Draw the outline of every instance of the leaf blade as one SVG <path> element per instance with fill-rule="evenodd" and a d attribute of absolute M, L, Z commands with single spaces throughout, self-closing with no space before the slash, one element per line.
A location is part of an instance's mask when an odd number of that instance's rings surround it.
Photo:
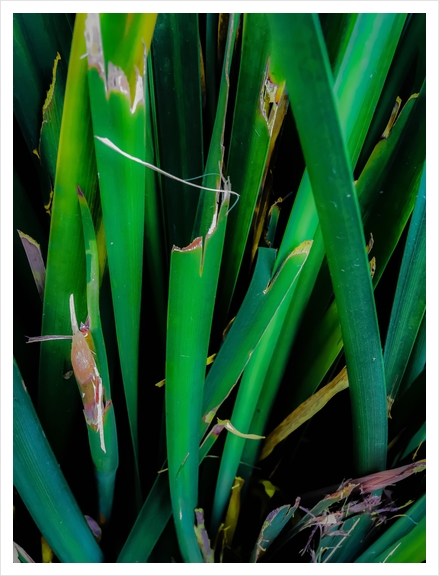
<path fill-rule="evenodd" d="M 39 528 L 59 559 L 64 562 L 103 562 L 103 554 L 96 542 L 60 469 L 53 452 L 45 436 L 14 359 L 14 420 L 13 432 L 14 440 L 14 484 Z"/>
<path fill-rule="evenodd" d="M 350 168 L 331 85 L 330 69 L 316 17 L 295 15 L 287 19 L 270 15 L 270 22 L 277 33 L 288 44 L 289 50 L 301 54 L 293 61 L 283 60 L 282 64 L 312 186 L 333 284 L 335 297 L 338 304 L 348 371 L 350 375 L 350 386 L 354 423 L 354 434 L 357 448 L 356 463 L 358 470 L 368 472 L 386 468 L 387 424 L 385 406 L 385 378 L 377 320 L 368 263 L 364 249 L 364 241 L 358 202 L 352 182 Z M 316 87 L 313 103 L 309 97 L 307 87 L 310 84 Z M 295 30 L 297 35 L 291 34 L 291 29 Z M 315 66 L 308 66 L 311 60 Z"/>

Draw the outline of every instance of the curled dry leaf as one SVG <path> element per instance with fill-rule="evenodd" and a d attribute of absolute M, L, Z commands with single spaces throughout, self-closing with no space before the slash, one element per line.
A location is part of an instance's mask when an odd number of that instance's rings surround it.
<path fill-rule="evenodd" d="M 426 460 L 425 459 L 391 470 L 386 470 L 353 480 L 352 482 L 359 485 L 361 493 L 367 493 L 384 488 L 389 485 L 400 481 L 415 473 L 424 471 L 426 467 Z"/>
<path fill-rule="evenodd" d="M 232 424 L 230 420 L 221 420 L 217 417 L 218 424 L 223 426 L 230 432 L 236 435 L 237 436 L 247 439 L 254 440 L 258 440 L 263 439 L 266 437 L 253 434 L 248 434 L 242 433 L 235 428 Z"/>
<path fill-rule="evenodd" d="M 277 444 L 283 440 L 323 408 L 332 397 L 339 392 L 347 388 L 349 385 L 346 367 L 344 367 L 342 371 L 328 384 L 304 402 L 277 426 L 274 431 L 270 433 L 263 445 L 259 460 L 265 459 L 273 450 Z"/>

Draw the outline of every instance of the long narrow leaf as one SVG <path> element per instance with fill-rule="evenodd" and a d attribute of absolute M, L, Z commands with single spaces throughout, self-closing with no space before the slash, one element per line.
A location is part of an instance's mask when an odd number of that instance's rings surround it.
<path fill-rule="evenodd" d="M 422 322 L 418 331 L 417 337 L 411 353 L 408 365 L 404 374 L 404 378 L 400 386 L 400 394 L 404 393 L 409 388 L 419 375 L 424 368 L 426 363 L 426 317 L 425 313 Z"/>
<path fill-rule="evenodd" d="M 410 508 L 389 528 L 362 554 L 354 561 L 358 563 L 375 562 L 380 555 L 397 543 L 399 539 L 410 533 L 426 514 L 426 496 L 425 494 Z"/>
<path fill-rule="evenodd" d="M 269 38 L 265 14 L 244 14 L 244 23 L 239 76 L 227 166 L 227 174 L 230 178 L 234 189 L 240 194 L 240 200 L 231 212 L 229 219 L 225 244 L 225 252 L 222 265 L 217 306 L 221 316 L 220 320 L 224 323 L 235 286 L 249 233 L 257 198 L 259 193 L 271 138 L 271 133 L 278 104 L 276 90 L 277 86 L 272 83 L 269 76 Z M 269 118 L 266 112 L 271 96 L 272 113 Z"/>
<path fill-rule="evenodd" d="M 396 290 L 384 352 L 384 360 L 388 395 L 390 407 L 396 396 L 421 323 L 424 316 L 426 303 L 426 170 L 424 166 L 424 168 L 416 204 L 412 216 Z"/>
<path fill-rule="evenodd" d="M 312 186 L 339 312 L 349 377 L 354 424 L 357 469 L 362 473 L 384 469 L 386 462 L 387 428 L 384 369 L 377 320 L 358 202 L 355 192 L 332 89 L 329 66 L 317 20 L 315 16 L 295 15 L 291 17 L 270 16 L 270 23 L 291 52 L 299 55 L 297 59 L 290 60 L 284 56 L 290 51 L 279 51 L 277 56 L 284 72 Z M 310 83 L 317 88 L 311 99 L 307 87 Z"/>
<path fill-rule="evenodd" d="M 150 284 L 154 299 L 154 312 L 156 316 L 162 345 L 164 346 L 166 329 L 166 314 L 168 283 L 167 273 L 169 262 L 169 255 L 165 236 L 165 232 L 162 195 L 160 193 L 159 179 L 153 171 L 147 170 L 145 174 L 145 255 L 147 276 L 155 280 Z M 154 127 L 155 109 L 154 86 L 152 71 L 151 58 L 147 58 L 147 72 L 145 76 L 146 86 L 145 93 L 146 121 L 145 160 L 150 163 L 156 165 L 157 161 L 154 146 Z"/>
<path fill-rule="evenodd" d="M 130 425 L 136 469 L 135 480 L 137 506 L 141 505 L 138 465 L 138 404 L 137 400 L 140 316 L 144 223 L 145 187 L 145 171 L 141 166 L 115 153 L 96 139 L 95 143 L 111 283 L 119 353 Z M 94 135 L 107 138 L 136 157 L 143 158 L 145 154 L 145 111 L 144 90 L 145 60 L 156 18 L 155 14 L 136 15 L 132 18 L 118 18 L 111 14 L 103 15 L 90 14 L 80 23 L 87 42 L 88 76 Z M 133 40 L 127 43 L 120 40 L 129 27 Z M 129 228 L 129 234 L 121 224 L 121 219 Z"/>
<path fill-rule="evenodd" d="M 203 179 L 203 186 L 218 189 L 223 175 L 224 151 L 224 139 L 226 124 L 226 115 L 228 107 L 230 80 L 230 76 L 233 54 L 240 18 L 240 14 L 230 14 L 228 27 L 226 47 L 222 72 L 220 90 L 215 120 L 210 147 L 205 169 L 206 176 Z M 210 229 L 212 222 L 212 217 L 217 208 L 218 197 L 206 191 L 202 191 L 200 195 L 194 224 L 192 234 L 192 238 L 206 235 Z"/>
<path fill-rule="evenodd" d="M 286 291 L 294 281 L 309 251 L 308 245 L 304 254 L 298 253 L 290 257 L 276 278 L 270 283 L 271 272 L 275 254 L 273 250 L 267 249 L 260 251 L 252 284 L 249 290 L 248 301 L 243 307 L 242 322 L 238 315 L 221 350 L 212 366 L 206 381 L 207 394 L 203 400 L 203 413 L 205 417 L 199 433 L 203 434 L 207 423 L 211 423 L 218 407 L 230 391 L 248 361 L 248 357 L 260 337 Z M 171 514 L 171 505 L 168 499 L 169 495 L 167 478 L 160 473 L 148 497 L 117 562 L 146 561 L 164 528 Z M 259 319 L 255 330 L 250 331 L 247 320 L 249 317 Z M 201 453 L 203 459 L 211 443 L 202 444 Z M 220 370 L 212 374 L 221 353 L 223 357 L 219 364 Z M 231 362 L 233 366 L 233 373 L 229 374 L 228 367 Z M 211 435 L 213 441 L 218 435 Z M 269 287 L 267 294 L 263 292 Z M 154 531 L 149 530 L 154 525 Z M 205 356 L 203 362 L 205 366 Z"/>
<path fill-rule="evenodd" d="M 85 264 L 85 252 L 76 186 L 81 186 L 90 201 L 96 191 L 97 180 L 92 138 L 86 76 L 87 62 L 80 57 L 86 52 L 80 15 L 76 21 L 70 59 L 59 146 L 46 273 L 42 331 L 42 335 L 70 335 L 69 296 L 74 293 L 77 316 L 86 319 Z M 61 340 L 41 343 L 38 410 L 44 430 L 57 457 L 61 459 L 70 430 L 75 408 L 80 406 L 76 387 L 62 377 L 70 365 L 70 344 Z"/>
<path fill-rule="evenodd" d="M 157 157 L 160 168 L 182 179 L 193 178 L 202 175 L 204 170 L 203 151 L 203 136 L 201 118 L 200 52 L 197 14 L 173 14 L 163 13 L 158 15 L 152 45 L 152 63 L 156 106 L 157 142 Z M 169 179 L 162 179 L 161 184 L 166 219 L 167 240 L 169 251 L 173 245 L 186 246 L 197 236 L 191 234 L 198 201 L 198 193 L 187 189 L 183 194 L 181 185 Z"/>
<path fill-rule="evenodd" d="M 257 562 L 265 553 L 274 540 L 279 534 L 293 516 L 299 504 L 300 500 L 299 498 L 294 505 L 295 506 L 285 505 L 270 512 L 265 520 L 252 553 L 250 561 Z"/>
<path fill-rule="evenodd" d="M 425 13 L 411 14 L 407 19 L 390 69 L 372 120 L 370 129 L 358 162 L 360 166 L 364 166 L 377 142 L 383 133 L 395 103 L 397 97 L 401 95 L 401 88 L 404 83 L 408 70 L 417 62 L 417 71 L 413 84 L 410 88 L 410 93 L 419 93 L 425 74 L 426 17 Z"/>
<path fill-rule="evenodd" d="M 357 183 L 360 206 L 363 216 L 364 228 L 366 237 L 372 232 L 375 241 L 373 251 L 378 263 L 372 284 L 377 285 L 405 227 L 412 211 L 416 199 L 425 156 L 425 86 L 417 98 L 411 98 L 406 104 L 388 138 L 377 145 Z M 299 384 L 291 392 L 290 403 L 284 403 L 285 415 L 296 407 L 314 392 L 343 347 L 336 303 L 334 301 L 321 320 L 317 321 L 313 316 L 311 307 L 304 319 L 305 332 L 304 340 L 314 342 L 314 351 L 300 341 L 295 348 L 295 375 Z M 389 229 L 389 221 L 393 221 L 394 225 Z"/>
<path fill-rule="evenodd" d="M 334 72 L 334 94 L 338 103 L 341 127 L 346 139 L 350 157 L 354 165 L 372 117 L 373 110 L 390 64 L 404 19 L 403 15 L 362 14 L 353 17 L 353 30 L 340 38 L 338 46 L 330 48 L 335 61 Z M 314 238 L 313 250 L 301 274 L 294 300 L 284 302 L 277 314 L 270 332 L 265 337 L 264 348 L 272 351 L 265 371 L 260 371 L 257 377 L 265 380 L 251 429 L 260 434 L 263 432 L 288 362 L 293 344 L 324 257 L 324 247 L 318 223 L 316 210 L 307 169 L 303 176 L 278 254 L 275 269 L 280 265 L 283 255 L 305 238 Z M 258 447 L 253 443 L 246 443 L 244 461 L 251 465 L 255 462 Z M 315 388 L 293 405 L 285 403 L 284 417 L 314 392 Z M 250 468 L 246 467 L 238 472 L 247 478 Z M 306 349 L 313 353 L 320 348 L 306 345 Z M 318 367 L 320 363 L 313 360 L 307 364 Z M 322 297 L 317 306 L 324 306 L 326 301 Z M 293 394 L 300 389 L 296 386 L 290 388 Z M 277 35 L 273 34 L 273 43 L 278 42 Z M 315 325 L 315 319 L 311 319 L 307 325 Z M 254 362 L 261 352 L 256 349 Z M 359 60 L 364 67 L 360 73 Z M 372 35 L 375 42 L 368 42 Z M 326 331 L 324 338 L 329 336 Z"/>
<path fill-rule="evenodd" d="M 123 548 L 118 557 L 117 562 L 125 563 L 132 562 L 147 562 L 150 555 L 159 538 L 171 517 L 172 513 L 172 507 L 169 489 L 169 480 L 166 475 L 167 471 L 159 473 Z M 200 447 L 199 454 L 200 464 L 208 453 L 225 425 L 216 424 L 213 428 Z"/>
<path fill-rule="evenodd" d="M 194 529 L 194 513 L 198 500 L 199 430 L 206 365 L 205 360 L 208 354 L 209 339 L 224 239 L 227 209 L 229 205 L 229 195 L 227 191 L 216 194 L 204 190 L 200 198 L 194 234 L 206 234 L 204 240 L 197 236 L 190 245 L 183 249 L 173 248 L 171 259 L 170 288 L 169 292 L 166 367 L 166 432 L 171 496 L 175 523 L 181 552 L 185 561 L 201 562 L 202 558 Z M 231 55 L 237 28 L 236 15 L 231 15 L 226 51 L 229 56 L 225 60 L 219 102 L 206 169 L 209 173 L 216 166 L 222 171 L 224 130 L 228 96 L 228 77 L 230 73 Z M 222 180 L 219 176 L 205 176 L 203 182 L 205 186 L 214 182 L 217 188 Z M 222 203 L 217 207 L 218 196 L 224 196 Z M 210 221 L 208 226 L 203 225 L 208 217 Z"/>
<path fill-rule="evenodd" d="M 207 354 L 213 310 L 213 304 L 219 268 L 213 269 L 209 262 L 211 255 L 207 247 L 203 248 L 202 238 L 197 238 L 189 247 L 182 249 L 174 248 L 172 252 L 168 312 L 168 326 L 165 393 L 166 397 L 166 424 L 167 448 L 171 493 L 174 515 L 181 551 L 185 560 L 191 562 L 202 561 L 194 530 L 194 511 L 197 506 L 198 490 L 198 465 L 199 427 L 198 423 L 201 413 L 202 399 L 206 365 L 205 359 Z M 223 233 L 215 229 L 211 237 L 206 239 L 206 243 L 220 243 L 215 250 L 221 249 Z M 223 228 L 227 204 L 224 203 L 220 217 L 222 221 L 219 225 Z"/>
<path fill-rule="evenodd" d="M 63 85 L 62 93 L 66 86 L 67 68 L 72 38 L 72 29 L 67 15 L 62 13 L 54 14 L 19 14 L 14 14 L 13 22 L 14 32 L 14 112 L 24 136 L 30 152 L 38 148 L 41 123 L 41 112 L 52 77 L 53 63 L 58 51 L 61 56 L 59 70 L 58 83 Z"/>
<path fill-rule="evenodd" d="M 277 275 L 272 278 L 272 267 L 275 254 L 272 249 L 260 249 L 257 264 L 251 284 L 242 306 L 223 344 L 207 377 L 203 402 L 203 421 L 201 427 L 201 433 L 205 431 L 206 424 L 210 424 L 217 410 L 238 380 L 260 340 L 267 329 L 276 311 L 282 302 L 295 287 L 296 280 L 311 249 L 311 242 L 304 242 L 289 256 Z M 249 324 L 249 318 L 254 321 Z"/>
<path fill-rule="evenodd" d="M 103 555 L 74 498 L 45 436 L 14 359 L 14 412 L 13 427 L 14 449 L 14 484 L 41 532 L 61 562 L 103 562 Z"/>
<path fill-rule="evenodd" d="M 377 557 L 373 562 L 382 563 L 423 563 L 426 559 L 426 517 L 425 514 L 411 532 L 400 538 Z"/>
<path fill-rule="evenodd" d="M 80 206 L 87 257 L 86 263 L 87 271 L 87 305 L 90 333 L 96 355 L 96 360 L 102 380 L 105 412 L 103 416 L 103 432 L 105 436 L 106 451 L 104 453 L 98 439 L 98 434 L 88 426 L 89 439 L 98 487 L 99 511 L 100 524 L 104 524 L 110 519 L 113 503 L 115 480 L 118 463 L 118 449 L 116 425 L 113 405 L 111 401 L 111 392 L 106 350 L 100 318 L 99 301 L 99 264 L 96 237 L 90 212 L 85 198 L 82 192 L 78 187 L 78 197 Z"/>

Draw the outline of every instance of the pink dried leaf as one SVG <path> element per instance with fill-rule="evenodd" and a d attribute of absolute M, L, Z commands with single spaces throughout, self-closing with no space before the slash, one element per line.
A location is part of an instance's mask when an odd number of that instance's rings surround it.
<path fill-rule="evenodd" d="M 382 489 L 391 484 L 401 481 L 415 473 L 422 472 L 426 467 L 426 461 L 425 459 L 395 469 L 383 471 L 353 480 L 354 483 L 359 485 L 360 490 L 362 494 L 372 492 L 376 490 Z"/>

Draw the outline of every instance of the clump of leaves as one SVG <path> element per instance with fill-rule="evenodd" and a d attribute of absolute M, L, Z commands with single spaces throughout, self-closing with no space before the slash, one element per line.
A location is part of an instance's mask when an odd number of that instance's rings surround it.
<path fill-rule="evenodd" d="M 14 227 L 19 231 L 14 237 L 14 479 L 16 507 L 14 549 L 19 561 L 102 562 L 286 562 L 423 561 L 425 557 L 425 285 L 426 153 L 425 14 L 32 14 L 14 16 L 14 139 L 20 152 L 14 156 Z M 72 328 L 87 361 L 82 366 L 71 351 Z M 77 317 L 88 321 L 81 327 L 71 323 L 69 301 L 73 298 Z M 25 335 L 42 341 L 27 347 Z"/>

